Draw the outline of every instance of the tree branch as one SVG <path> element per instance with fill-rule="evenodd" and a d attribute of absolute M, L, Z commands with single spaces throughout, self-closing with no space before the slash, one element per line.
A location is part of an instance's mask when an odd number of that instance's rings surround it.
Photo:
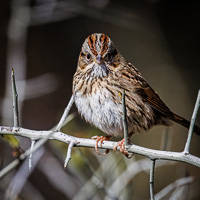
<path fill-rule="evenodd" d="M 126 109 L 125 94 L 125 90 L 124 90 L 122 95 L 122 99 L 123 113 L 123 127 L 124 133 L 125 147 L 126 148 L 128 144 L 128 127 L 127 123 L 128 125 L 127 120 L 127 113 Z"/>
<path fill-rule="evenodd" d="M 31 170 L 32 166 L 32 152 L 29 156 L 29 170 Z M 33 151 L 33 148 L 35 144 L 36 140 L 31 140 L 31 145 L 30 150 Z"/>
<path fill-rule="evenodd" d="M 64 125 L 70 110 L 74 102 L 74 96 L 72 95 L 68 104 L 65 109 L 63 114 L 60 120 L 55 129 L 57 131 L 59 131 Z"/>
<path fill-rule="evenodd" d="M 177 180 L 168 185 L 155 195 L 155 199 L 158 200 L 162 199 L 171 192 L 175 189 L 179 187 L 181 187 L 187 184 L 189 184 L 193 182 L 194 182 L 195 178 L 191 176 L 189 177 L 184 177 Z"/>
<path fill-rule="evenodd" d="M 155 159 L 151 160 L 152 162 L 151 161 L 150 175 L 149 174 L 150 178 L 149 180 L 150 188 L 150 194 L 151 200 L 152 200 L 156 199 L 154 197 L 154 178 L 155 164 Z"/>
<path fill-rule="evenodd" d="M 189 129 L 188 133 L 188 137 L 185 145 L 184 152 L 186 154 L 190 153 L 189 152 L 190 145 L 192 137 L 193 129 L 194 127 L 197 114 L 200 104 L 200 91 L 199 89 L 197 99 L 196 101 L 194 110 L 192 116 Z"/>
<path fill-rule="evenodd" d="M 135 160 L 127 166 L 126 170 L 118 176 L 115 180 L 108 188 L 108 192 L 111 196 L 118 197 L 122 194 L 123 190 L 130 182 L 132 180 L 136 177 L 135 176 L 142 172 L 149 172 L 151 165 L 151 160 L 147 159 Z M 168 165 L 175 164 L 173 161 L 173 163 L 168 161 L 162 161 L 157 163 L 156 168 Z"/>
<path fill-rule="evenodd" d="M 75 143 L 73 142 L 75 141 L 71 141 L 69 144 L 66 158 L 64 164 L 64 168 L 66 168 L 68 164 L 71 159 L 72 149 Z"/>
<path fill-rule="evenodd" d="M 0 135 L 8 134 L 13 135 L 17 135 L 29 138 L 34 140 L 42 139 L 46 139 L 47 135 L 52 135 L 47 139 L 52 139 L 60 141 L 68 144 L 72 141 L 75 141 L 76 144 L 74 146 L 80 147 L 84 147 L 95 148 L 96 142 L 95 140 L 91 139 L 81 138 L 75 137 L 59 131 L 41 131 L 33 130 L 22 128 L 9 127 L 5 126 L 0 126 Z M 179 152 L 165 151 L 155 150 L 135 145 L 130 145 L 128 149 L 128 152 L 137 154 L 145 156 L 151 159 L 162 160 L 168 160 L 185 162 L 195 166 L 200 167 L 200 158 L 197 157 L 191 154 L 186 154 L 183 152 Z M 118 142 L 108 141 L 104 141 L 104 142 L 100 148 L 113 150 L 114 146 L 116 146 Z M 36 143 L 35 147 L 38 144 Z"/>
<path fill-rule="evenodd" d="M 18 104 L 18 97 L 17 90 L 16 86 L 15 79 L 14 69 L 12 67 L 11 79 L 12 85 L 12 89 L 13 105 L 13 115 L 14 123 L 14 127 L 18 127 L 19 125 L 19 119 Z"/>

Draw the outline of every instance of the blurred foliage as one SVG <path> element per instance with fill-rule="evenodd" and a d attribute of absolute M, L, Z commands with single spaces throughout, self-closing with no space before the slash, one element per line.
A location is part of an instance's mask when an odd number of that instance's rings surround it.
<path fill-rule="evenodd" d="M 9 144 L 12 148 L 16 148 L 19 147 L 19 141 L 15 136 L 11 135 L 3 135 L 2 137 L 8 144 L 9 142 Z"/>

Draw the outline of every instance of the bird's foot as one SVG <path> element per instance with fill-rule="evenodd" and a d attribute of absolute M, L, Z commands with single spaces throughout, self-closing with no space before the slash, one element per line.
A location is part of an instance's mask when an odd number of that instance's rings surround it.
<path fill-rule="evenodd" d="M 94 136 L 91 138 L 96 140 L 96 142 L 95 149 L 96 153 L 103 155 L 108 154 L 109 153 L 109 149 L 105 149 L 107 150 L 103 153 L 99 152 L 98 145 L 100 142 L 100 146 L 101 148 L 104 141 L 109 141 L 110 140 L 110 136 Z"/>
<path fill-rule="evenodd" d="M 122 139 L 122 140 L 118 142 L 116 146 L 114 146 L 113 150 L 116 151 L 119 146 L 119 148 L 120 152 L 128 158 L 131 158 L 133 154 L 128 153 L 128 152 L 125 147 L 125 139 Z"/>

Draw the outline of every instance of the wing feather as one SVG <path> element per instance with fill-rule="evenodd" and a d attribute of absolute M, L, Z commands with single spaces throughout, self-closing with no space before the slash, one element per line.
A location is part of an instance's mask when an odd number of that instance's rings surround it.
<path fill-rule="evenodd" d="M 167 106 L 161 99 L 157 93 L 151 88 L 147 82 L 142 76 L 138 70 L 130 63 L 128 63 L 128 68 L 123 69 L 123 73 L 127 73 L 128 74 L 129 80 L 124 81 L 124 83 L 128 81 L 129 81 L 129 83 L 128 87 L 130 92 L 134 92 L 142 97 L 143 101 L 147 102 L 151 107 L 163 115 L 163 116 L 171 118 L 171 117 L 173 114 Z"/>

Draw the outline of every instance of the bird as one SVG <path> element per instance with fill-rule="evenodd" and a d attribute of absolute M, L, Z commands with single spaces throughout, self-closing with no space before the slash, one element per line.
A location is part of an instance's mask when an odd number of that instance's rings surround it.
<path fill-rule="evenodd" d="M 109 36 L 103 33 L 93 33 L 86 38 L 83 44 L 80 52 L 76 71 L 73 77 L 73 83 L 72 90 L 76 107 L 83 118 L 88 122 L 98 128 L 105 133 L 107 137 L 102 136 L 96 138 L 96 151 L 98 151 L 97 147 L 99 142 L 101 143 L 111 137 L 123 137 L 123 111 L 122 98 L 123 90 L 125 93 L 127 122 L 128 130 L 128 138 L 130 139 L 133 134 L 149 130 L 151 128 L 156 125 L 162 125 L 167 126 L 171 125 L 170 120 L 188 128 L 189 128 L 191 122 L 171 111 L 145 79 L 137 68 L 123 57 Z M 120 148 L 120 151 L 126 154 L 124 147 L 124 138 L 118 144 Z M 194 131 L 199 135 L 200 133 L 200 128 L 195 124 Z"/>

